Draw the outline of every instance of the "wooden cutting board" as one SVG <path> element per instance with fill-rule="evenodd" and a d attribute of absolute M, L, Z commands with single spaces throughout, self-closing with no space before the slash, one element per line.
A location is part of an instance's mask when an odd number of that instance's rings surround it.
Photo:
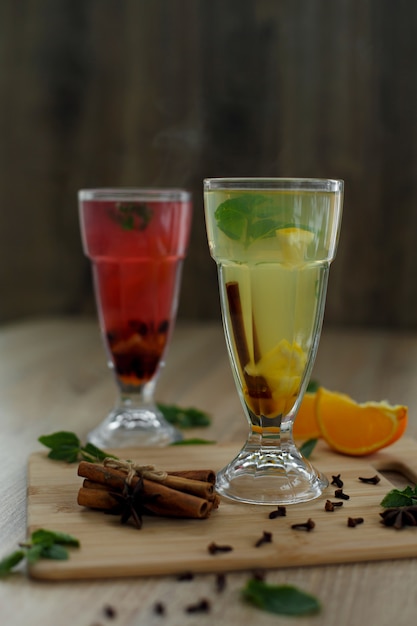
<path fill-rule="evenodd" d="M 142 529 L 120 524 L 118 517 L 82 508 L 77 505 L 77 493 L 82 481 L 77 475 L 77 466 L 49 460 L 43 452 L 30 456 L 28 468 L 28 534 L 41 527 L 73 534 L 81 541 L 81 548 L 72 550 L 69 561 L 41 561 L 30 568 L 30 576 L 41 579 L 79 579 L 173 574 L 241 570 L 402 558 L 417 556 L 417 527 L 407 527 L 399 531 L 381 525 L 379 516 L 381 499 L 393 486 L 383 474 L 378 485 L 365 484 L 358 480 L 359 476 L 369 477 L 385 470 L 394 470 L 402 473 L 412 483 L 417 483 L 417 441 L 404 438 L 389 448 L 367 458 L 352 458 L 332 453 L 321 441 L 313 453 L 311 461 L 329 477 L 340 473 L 344 483 L 344 490 L 351 498 L 333 512 L 324 512 L 325 499 L 333 499 L 335 487 L 331 485 L 322 497 L 311 502 L 287 507 L 287 516 L 270 520 L 268 514 L 276 507 L 234 503 L 223 499 L 219 508 L 207 520 L 185 520 L 151 517 L 145 517 Z M 233 458 L 240 446 L 227 444 L 126 450 L 122 456 L 169 470 L 209 467 L 217 471 Z M 232 545 L 232 552 L 211 555 L 207 549 L 210 542 Z M 316 523 L 315 529 L 309 532 L 292 530 L 291 524 L 306 521 L 310 516 Z M 265 530 L 273 534 L 272 542 L 256 548 L 255 544 Z M 364 523 L 353 528 L 346 526 L 348 517 L 364 517 Z"/>

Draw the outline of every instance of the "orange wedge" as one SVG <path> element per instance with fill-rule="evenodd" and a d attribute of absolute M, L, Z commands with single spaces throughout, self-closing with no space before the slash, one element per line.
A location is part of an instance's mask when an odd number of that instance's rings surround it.
<path fill-rule="evenodd" d="M 386 401 L 358 403 L 346 395 L 336 392 L 332 392 L 320 387 L 316 394 L 316 416 L 321 435 L 332 449 L 344 454 L 355 456 L 363 456 L 372 453 L 389 445 L 401 437 L 406 428 L 408 416 L 408 407 L 401 405 L 390 406 Z"/>
<path fill-rule="evenodd" d="M 316 400 L 316 392 L 306 392 L 301 403 L 294 422 L 293 433 L 294 438 L 306 440 L 313 438 L 319 438 L 321 434 L 320 428 L 317 422 L 315 406 Z"/>

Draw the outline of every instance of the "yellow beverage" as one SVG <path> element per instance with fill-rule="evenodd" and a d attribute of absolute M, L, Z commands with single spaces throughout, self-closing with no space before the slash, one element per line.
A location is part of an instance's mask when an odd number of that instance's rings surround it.
<path fill-rule="evenodd" d="M 245 405 L 253 430 L 270 427 L 274 431 L 286 416 L 293 416 L 312 367 L 322 322 L 329 265 L 334 255 L 337 242 L 339 203 L 338 196 L 329 191 L 267 189 L 255 192 L 238 189 L 205 190 L 206 219 L 210 251 L 218 266 L 223 318 L 227 343 L 238 390 Z"/>

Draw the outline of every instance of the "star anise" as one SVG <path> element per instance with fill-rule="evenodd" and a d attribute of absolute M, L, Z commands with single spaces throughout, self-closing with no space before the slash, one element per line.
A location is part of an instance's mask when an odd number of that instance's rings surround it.
<path fill-rule="evenodd" d="M 406 506 L 390 508 L 385 509 L 380 515 L 382 518 L 381 522 L 385 525 L 394 527 L 396 529 L 400 529 L 406 526 L 417 526 L 417 505 L 413 505 L 409 506 Z"/>
<path fill-rule="evenodd" d="M 120 520 L 122 524 L 126 524 L 132 517 L 134 522 L 134 523 L 139 530 L 143 525 L 142 515 L 146 510 L 146 504 L 159 496 L 157 495 L 153 496 L 150 498 L 144 494 L 143 480 L 141 476 L 133 488 L 126 480 L 122 494 L 118 493 L 112 492 L 112 496 L 120 503 L 120 512 L 121 516 Z"/>

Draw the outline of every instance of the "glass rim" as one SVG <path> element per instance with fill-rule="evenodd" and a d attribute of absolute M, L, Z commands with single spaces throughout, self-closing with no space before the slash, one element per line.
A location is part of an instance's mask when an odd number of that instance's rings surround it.
<path fill-rule="evenodd" d="M 107 201 L 163 201 L 186 201 L 191 200 L 192 195 L 189 190 L 178 188 L 162 188 L 146 187 L 142 188 L 136 187 L 111 187 L 107 188 L 102 188 L 80 189 L 78 192 L 78 199 L 81 201 L 98 200 Z"/>
<path fill-rule="evenodd" d="M 296 190 L 338 192 L 343 191 L 344 183 L 342 179 L 311 178 L 281 177 L 224 177 L 220 178 L 205 178 L 203 181 L 204 190 L 208 191 L 229 189 L 234 190 Z"/>

